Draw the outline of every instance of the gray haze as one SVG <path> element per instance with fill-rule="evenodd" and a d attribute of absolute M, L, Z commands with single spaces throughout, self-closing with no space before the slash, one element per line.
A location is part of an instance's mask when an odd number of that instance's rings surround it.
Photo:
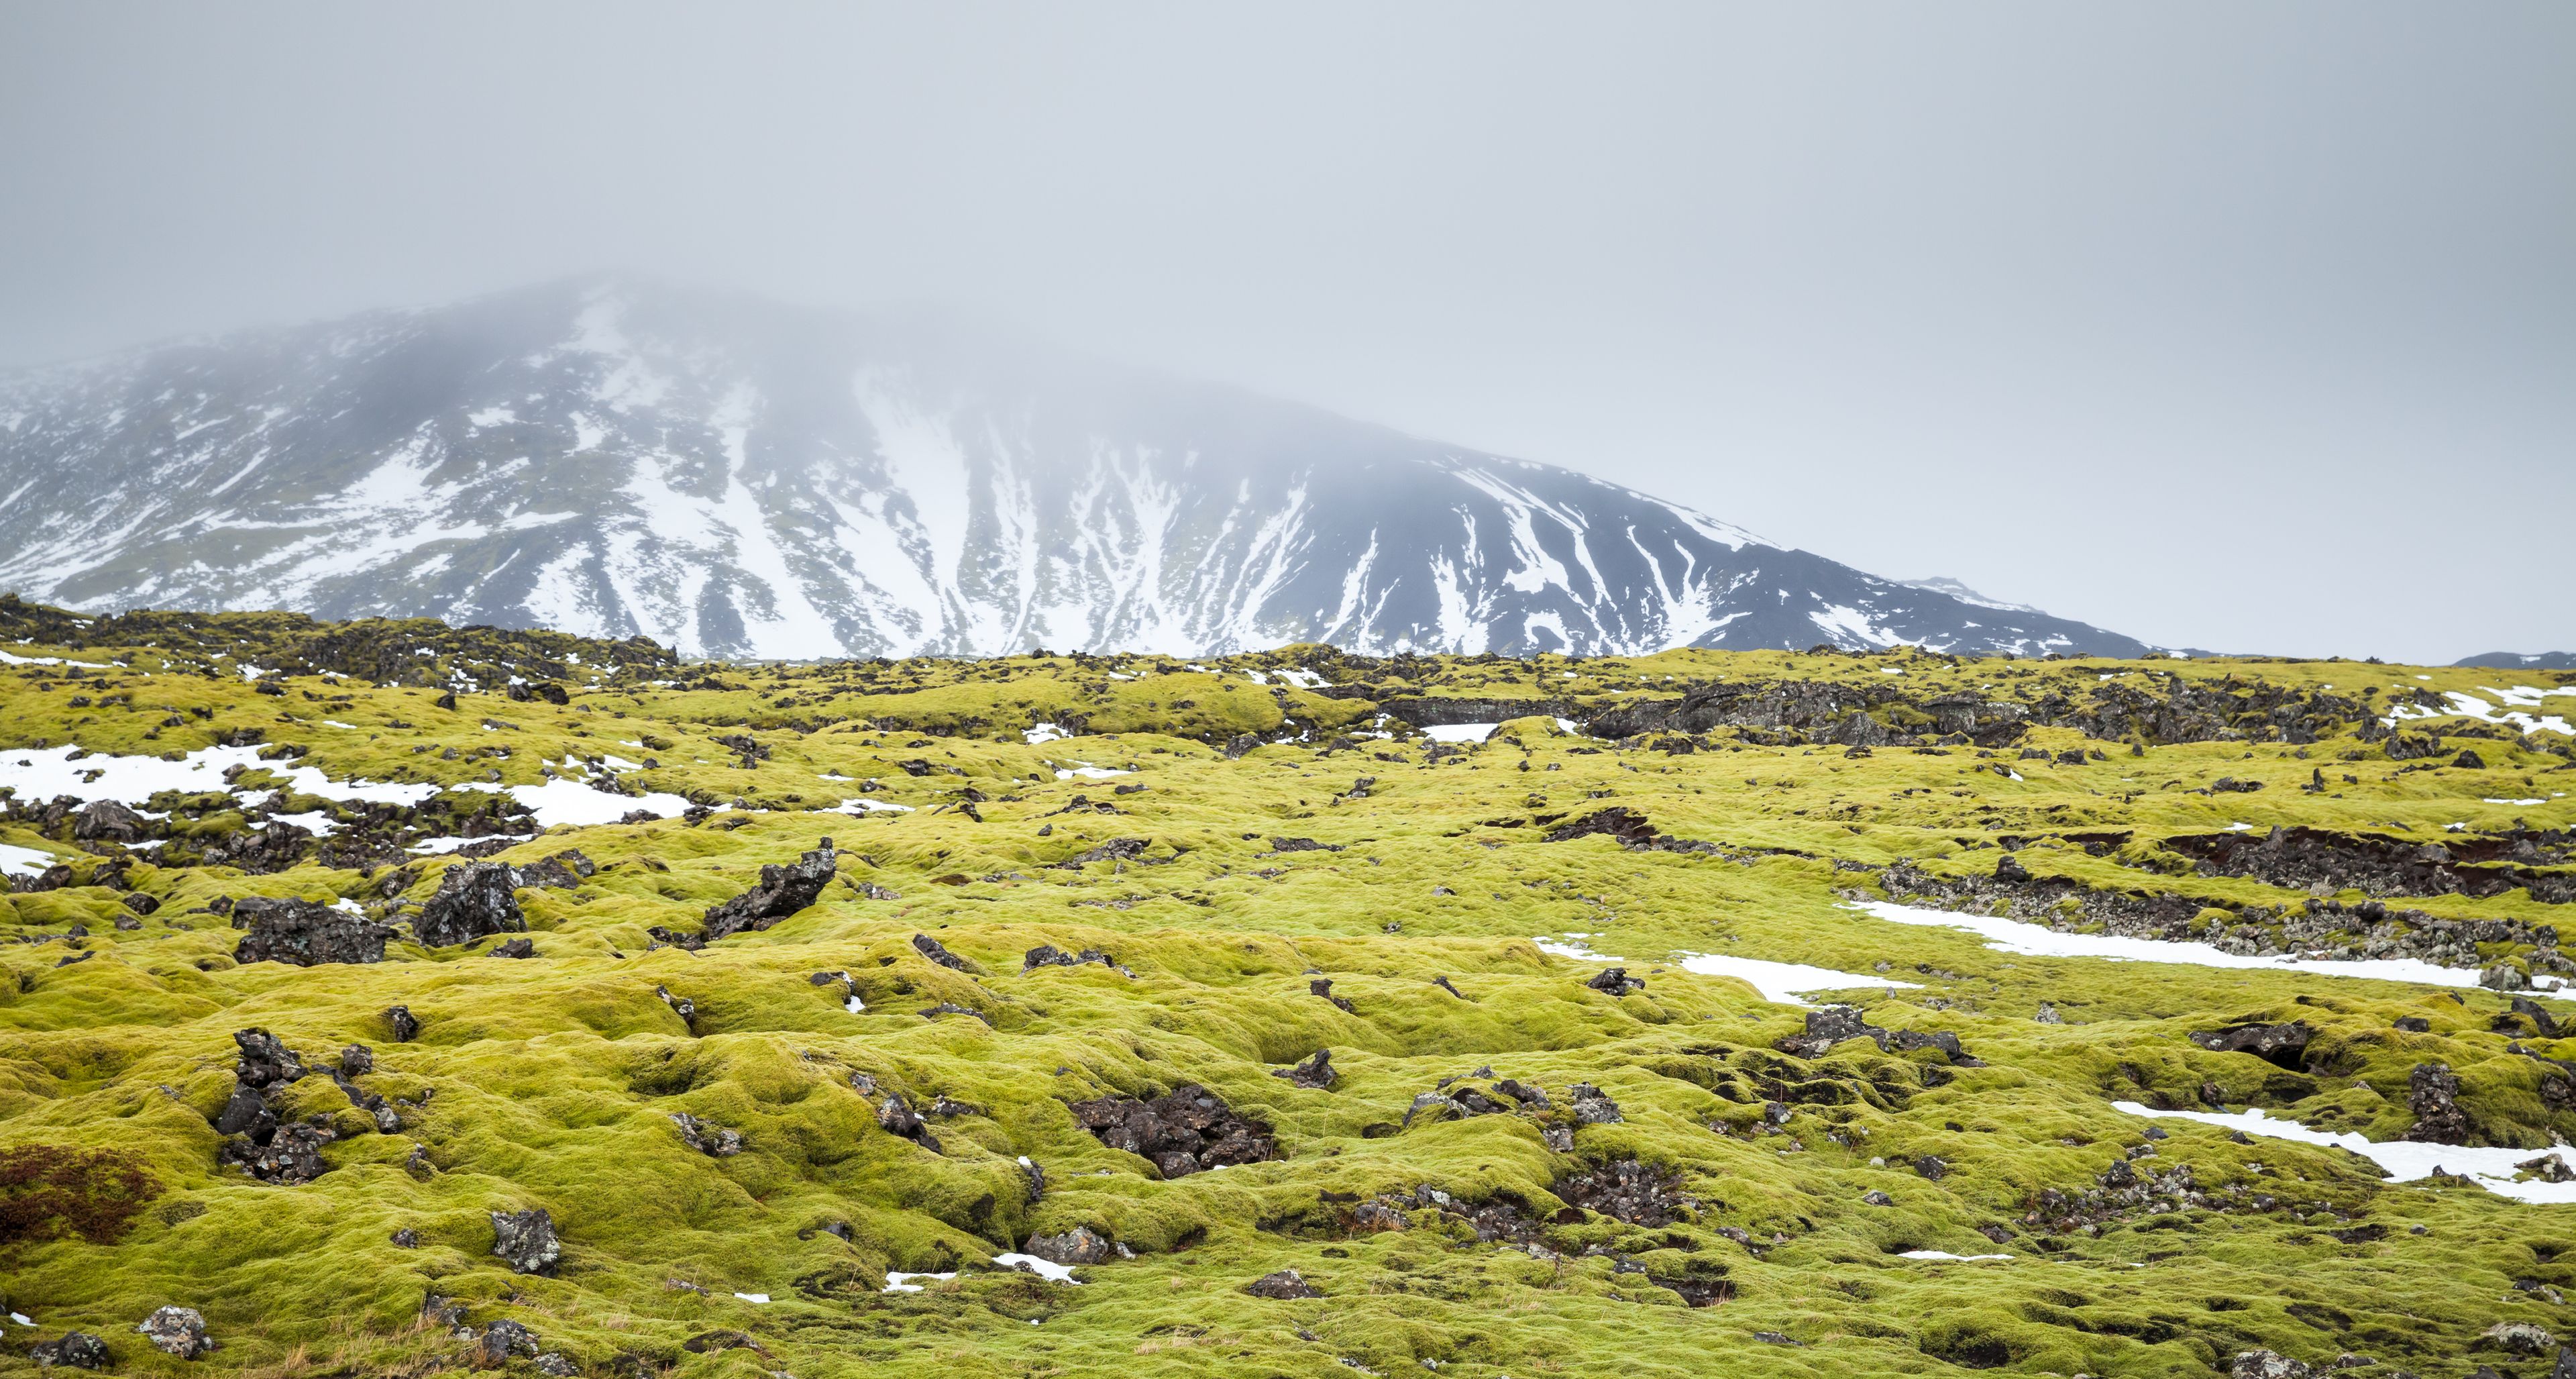
<path fill-rule="evenodd" d="M 1103 354 L 1250 386 L 1457 443 L 1583 469 L 1880 574 L 1937 576 L 2162 644 L 2417 659 L 2576 646 L 2568 519 L 2576 504 L 2576 6 L 2534 5 L 1774 6 L 934 7 L 0 6 L 0 364 L 48 361 L 164 336 L 454 299 L 578 271 L 627 268 L 822 304 L 954 302 Z"/>

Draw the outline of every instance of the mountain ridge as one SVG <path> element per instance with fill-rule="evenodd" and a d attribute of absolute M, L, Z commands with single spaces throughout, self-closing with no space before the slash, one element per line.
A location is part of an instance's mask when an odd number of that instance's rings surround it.
<path fill-rule="evenodd" d="M 1190 654 L 1319 640 L 1366 651 L 1635 653 L 1673 647 L 1923 646 L 1940 651 L 2137 655 L 2143 643 L 2073 621 L 1873 576 L 1654 497 L 1560 468 L 1455 447 L 1236 388 L 1128 369 L 923 312 L 838 313 L 596 276 L 427 307 L 184 341 L 0 378 L 0 589 L 84 609 L 274 607 L 329 617 L 420 616 L 656 640 L 690 654 L 800 660 L 843 655 L 999 654 L 1048 645 Z"/>

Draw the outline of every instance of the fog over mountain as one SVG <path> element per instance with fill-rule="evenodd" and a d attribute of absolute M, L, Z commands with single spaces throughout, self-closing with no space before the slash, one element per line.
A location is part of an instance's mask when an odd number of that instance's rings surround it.
<path fill-rule="evenodd" d="M 1474 452 L 1221 386 L 1119 368 L 933 312 L 832 313 L 624 278 L 584 278 L 420 310 L 161 346 L 0 380 L 0 588 L 79 607 L 280 607 L 328 616 L 409 615 L 658 639 L 691 654 L 770 658 L 1011 652 L 1036 647 L 1211 653 L 1314 639 L 1364 651 L 1639 652 L 1670 647 L 1928 646 L 1940 650 L 2136 654 L 2139 641 L 1979 596 L 1952 580 L 1905 585 L 1769 542 L 1707 515 L 1563 469 Z"/>

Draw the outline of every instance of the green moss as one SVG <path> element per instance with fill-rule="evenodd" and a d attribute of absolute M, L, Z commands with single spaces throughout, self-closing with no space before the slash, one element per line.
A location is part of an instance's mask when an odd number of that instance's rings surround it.
<path fill-rule="evenodd" d="M 2576 1132 L 2533 1053 L 2576 1059 L 2576 1044 L 2497 1025 L 2504 997 L 2272 971 L 2005 955 L 1965 932 L 1879 923 L 1848 906 L 1899 859 L 1948 878 L 1990 876 L 2003 837 L 2029 869 L 2102 892 L 2176 892 L 2206 920 L 2301 907 L 2309 894 L 2175 865 L 2161 838 L 2282 822 L 2418 838 L 2570 826 L 2563 739 L 2475 737 L 2487 770 L 2405 770 L 2348 720 L 2311 744 L 2236 738 L 2147 746 L 2035 726 L 1991 759 L 1964 745 L 1854 755 L 1761 725 L 1700 731 L 1686 753 L 1570 736 L 1542 712 L 1459 752 L 1359 734 L 1396 698 L 1548 702 L 1590 713 L 1699 682 L 1817 682 L 1908 697 L 1870 710 L 1876 731 L 1931 735 L 1942 696 L 2084 703 L 2104 685 L 2182 683 L 2213 693 L 2474 689 L 2497 672 L 2278 662 L 1962 662 L 1911 654 L 1361 659 L 1316 646 L 1192 663 L 1145 655 L 785 666 L 694 665 L 542 633 L 437 642 L 435 684 L 358 675 L 356 654 L 426 630 L 199 619 L 83 626 L 20 609 L 22 654 L 96 663 L 0 671 L 6 744 L 181 753 L 252 727 L 332 778 L 530 786 L 589 761 L 623 785 L 745 807 L 706 818 L 547 831 L 498 855 L 521 866 L 576 847 L 598 866 L 577 888 L 521 891 L 534 958 L 395 942 L 375 966 L 238 965 L 217 898 L 348 899 L 391 921 L 431 896 L 452 859 L 254 874 L 186 862 L 247 826 L 233 802 L 174 813 L 165 852 L 131 851 L 125 882 L 160 905 L 142 918 L 106 883 L 0 897 L 0 952 L 0 1155 L 119 1156 L 155 1187 L 110 1240 L 52 1229 L 0 1245 L 0 1298 L 43 1324 L 98 1332 L 132 1371 L 172 1370 L 130 1328 L 165 1301 L 200 1308 L 223 1347 L 197 1367 L 288 1374 L 413 1372 L 466 1349 L 420 1313 L 434 1292 L 480 1323 L 510 1316 L 592 1373 L 643 1360 L 678 1374 L 1306 1374 L 1390 1373 L 1921 1374 L 1991 1364 L 2019 1372 L 2203 1375 L 2256 1346 L 2322 1363 L 2349 1349 L 2427 1374 L 2450 1373 L 2493 1321 L 2570 1322 L 2521 1280 L 2570 1287 L 2568 1208 L 2523 1206 L 2464 1183 L 2387 1184 L 2350 1155 L 2173 1121 L 2158 1142 L 2112 1100 L 2247 1106 L 2385 1140 L 2408 1131 L 2410 1070 L 2445 1061 L 2481 1141 L 2539 1147 Z M 304 1077 L 272 1109 L 334 1126 L 320 1178 L 278 1187 L 218 1165 L 237 1029 L 267 1028 L 318 1070 L 362 1042 L 400 1129 L 383 1134 L 326 1075 Z M 1172 1178 L 1082 1129 L 1068 1103 L 1200 1084 L 1273 1131 L 1279 1159 Z M 1857 1040 L 1810 1061 L 1777 1051 L 1804 1013 L 1679 963 L 1697 952 L 1806 963 L 1888 980 L 1841 992 L 1882 1029 L 1954 1032 L 1981 1067 Z M 846 882 L 776 926 L 690 950 L 653 944 L 830 835 Z M 1694 1203 L 1651 1228 L 1567 1201 L 1573 1174 L 1633 1158 Z M 1133 1251 L 1062 1286 L 989 1263 L 1035 1235 L 1090 1226 Z M 2198 1201 L 2068 1214 L 2114 1165 L 2191 1168 Z M 489 1213 L 541 1206 L 563 1233 L 556 1277 L 519 1276 L 493 1255 Z M 2316 1031 L 2300 1069 L 2195 1046 L 2192 1031 L 2298 1018 Z M 1444 1119 L 1406 1111 L 1443 1082 L 1501 1100 L 1503 1079 L 1545 1089 L 1550 1110 Z M 2518 891 L 2389 899 L 2439 917 L 2553 923 L 2561 909 Z M 72 858 L 81 883 L 113 854 L 22 800 L 0 839 Z M 1614 804 L 1708 850 L 1640 850 L 1550 830 Z M 434 687 L 536 659 L 570 692 L 564 705 Z M 490 822 L 493 794 L 448 788 L 391 836 L 437 836 Z M 1615 996 L 1534 941 L 1572 934 L 1647 983 Z M 674 1114 L 741 1133 L 741 1152 L 713 1158 L 684 1142 Z M 881 1126 L 888 1093 L 927 1115 L 937 1153 Z M 1270 1301 L 1243 1286 L 1293 1267 L 1324 1297 Z M 1324 1048 L 1338 1077 L 1327 1090 L 1272 1075 Z M 1620 1120 L 1579 1122 L 1574 1084 L 1606 1092 Z M 1113 961 L 1022 969 L 1040 943 Z M 2542 971 L 2552 957 L 2517 941 L 2478 957 Z M 2107 753 L 2082 765 L 2019 759 L 2022 746 Z M 231 661 L 297 670 L 260 695 Z M 1905 1260 L 1909 1249 L 2015 1256 L 1985 1264 Z M 1063 865 L 1115 839 L 1144 839 L 1135 856 Z M 929 962 L 913 935 L 930 934 L 975 971 Z M 1686 1306 L 1683 1282 L 1724 1283 L 1717 1306 Z M 960 1276 L 885 1293 L 887 1270 Z M 363 810 L 297 797 L 363 831 Z M 860 797 L 908 812 L 819 813 Z M 2100 849 L 2051 834 L 2127 832 Z"/>

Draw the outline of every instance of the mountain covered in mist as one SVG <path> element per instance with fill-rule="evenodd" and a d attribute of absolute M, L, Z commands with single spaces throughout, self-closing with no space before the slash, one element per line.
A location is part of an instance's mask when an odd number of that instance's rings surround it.
<path fill-rule="evenodd" d="M 692 654 L 763 658 L 1006 653 L 1036 647 L 1210 653 L 1312 640 L 1368 651 L 1631 653 L 1673 647 L 1925 646 L 1941 650 L 2137 654 L 2142 643 L 1935 581 L 1910 586 L 1773 544 L 1696 512 L 1562 469 L 1476 453 L 1231 389 L 1104 365 L 946 320 L 824 312 L 613 279 L 536 287 L 459 304 L 157 347 L 76 365 L 0 375 L 0 590 L 88 609 L 278 607 L 326 616 L 411 615 L 619 637 L 640 633 Z"/>

